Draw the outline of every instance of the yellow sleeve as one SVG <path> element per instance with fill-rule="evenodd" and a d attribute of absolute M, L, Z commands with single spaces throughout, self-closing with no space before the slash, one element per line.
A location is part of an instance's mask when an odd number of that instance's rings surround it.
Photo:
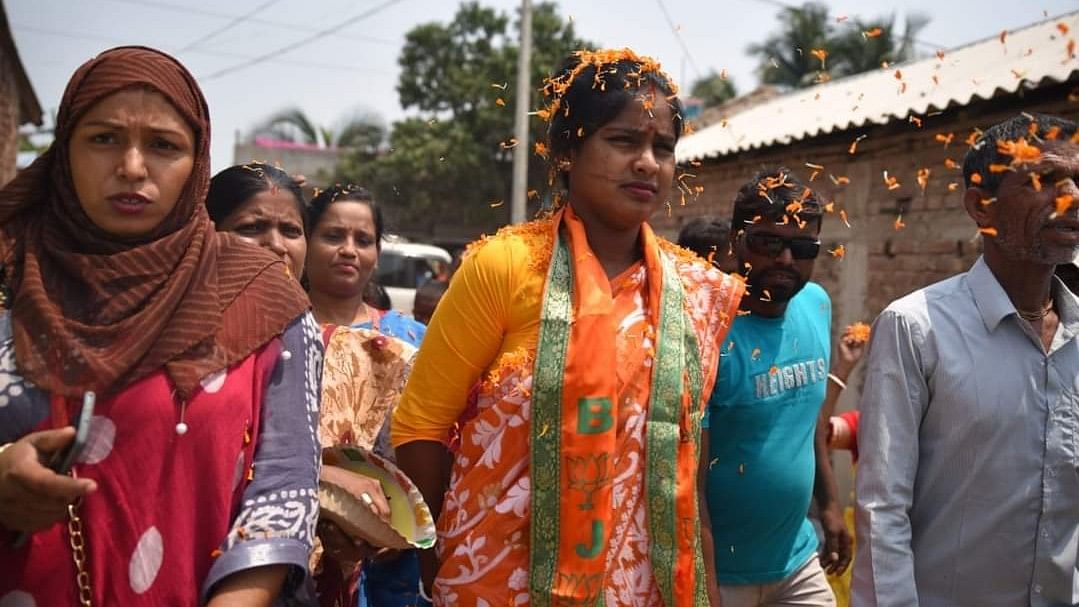
<path fill-rule="evenodd" d="M 520 243 L 513 239 L 497 238 L 478 246 L 465 260 L 455 274 L 430 323 L 402 398 L 392 417 L 391 440 L 394 447 L 418 440 L 447 441 L 448 433 L 466 407 L 469 391 L 497 357 L 507 331 L 514 288 L 514 263 L 521 258 Z"/>

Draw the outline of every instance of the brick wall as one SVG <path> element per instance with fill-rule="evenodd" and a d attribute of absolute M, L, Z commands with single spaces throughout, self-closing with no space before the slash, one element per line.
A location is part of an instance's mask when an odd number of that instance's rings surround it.
<path fill-rule="evenodd" d="M 18 145 L 19 107 L 19 95 L 10 58 L 3 55 L 0 50 L 0 185 L 4 184 L 14 177 L 16 168 L 16 157 Z"/>
<path fill-rule="evenodd" d="M 889 302 L 912 291 L 967 269 L 981 252 L 975 226 L 962 207 L 962 171 L 944 167 L 948 157 L 961 165 L 967 146 L 964 141 L 973 128 L 984 128 L 1025 110 L 1079 118 L 1079 103 L 1068 101 L 1069 87 L 1061 86 L 952 109 L 935 116 L 922 117 L 922 129 L 906 122 L 847 131 L 789 145 L 753 151 L 689 168 L 705 191 L 695 200 L 673 205 L 669 213 L 659 213 L 652 223 L 660 233 L 673 238 L 682 224 L 697 216 L 710 215 L 729 220 L 734 194 L 756 171 L 765 166 L 785 165 L 807 180 L 813 171 L 805 166 L 806 161 L 826 167 L 812 184 L 828 200 L 834 200 L 836 210 L 845 209 L 852 227 L 848 229 L 835 214 L 826 217 L 821 236 L 827 250 L 842 242 L 847 250 L 841 260 L 823 253 L 816 266 L 814 279 L 825 286 L 833 298 L 836 330 L 856 320 L 871 321 Z M 897 178 L 902 187 L 889 191 L 883 179 L 883 170 Z M 915 179 L 921 167 L 931 170 L 924 192 Z M 850 184 L 837 187 L 827 175 L 848 176 Z M 954 133 L 954 140 L 946 147 L 933 136 Z M 864 133 L 854 155 L 847 153 L 851 142 Z M 900 214 L 907 227 L 896 231 L 895 220 Z M 959 184 L 955 192 L 948 190 L 951 183 Z"/>
<path fill-rule="evenodd" d="M 975 225 L 962 207 L 962 171 L 946 169 L 944 162 L 949 157 L 961 165 L 967 146 L 964 141 L 973 128 L 985 128 L 1023 111 L 1057 114 L 1079 121 L 1079 103 L 1067 100 L 1079 96 L 1072 83 L 952 109 L 935 116 L 923 116 L 921 129 L 907 122 L 847 131 L 792 144 L 747 152 L 689 168 L 705 191 L 695 200 L 682 205 L 676 202 L 669 212 L 657 214 L 652 223 L 659 232 L 673 239 L 681 225 L 699 215 L 713 215 L 729 221 L 733 198 L 738 188 L 763 166 L 785 165 L 807 180 L 813 171 L 805 166 L 806 161 L 825 167 L 813 184 L 827 200 L 835 200 L 835 209 L 846 209 L 852 227 L 848 230 L 835 215 L 826 216 L 821 238 L 827 250 L 843 242 L 847 254 L 840 260 L 823 252 L 815 267 L 814 280 L 822 284 L 833 298 L 833 335 L 855 320 L 871 322 L 888 303 L 908 293 L 968 269 L 981 252 Z M 838 411 L 856 407 L 862 382 L 860 366 L 840 401 Z M 889 191 L 882 176 L 884 169 L 897 178 L 902 187 Z M 915 180 L 919 168 L 931 170 L 924 193 Z M 836 187 L 827 175 L 848 176 L 850 185 Z M 849 495 L 850 477 L 840 472 L 841 493 Z M 868 136 L 858 143 L 856 155 L 847 153 L 851 142 L 862 133 Z M 954 133 L 954 140 L 946 147 L 933 136 Z M 850 470 L 846 454 L 837 457 L 837 470 Z M 901 211 L 906 228 L 896 231 L 895 220 Z M 953 193 L 947 188 L 951 182 L 960 185 Z"/>

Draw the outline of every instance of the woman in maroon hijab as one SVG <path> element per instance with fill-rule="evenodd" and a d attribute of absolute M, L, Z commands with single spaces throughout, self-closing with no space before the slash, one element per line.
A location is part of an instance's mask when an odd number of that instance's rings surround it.
<path fill-rule="evenodd" d="M 303 587 L 317 512 L 318 453 L 316 435 L 322 344 L 306 298 L 279 259 L 214 230 L 204 207 L 209 177 L 209 118 L 205 100 L 191 75 L 174 59 L 153 49 L 126 47 L 109 50 L 81 66 L 69 82 L 60 107 L 53 146 L 0 192 L 0 246 L 11 310 L 0 315 L 0 571 L 0 605 L 267 605 L 278 595 L 293 596 Z M 87 391 L 98 396 L 87 439 L 69 475 L 56 474 L 48 465 L 74 443 L 74 424 Z"/>

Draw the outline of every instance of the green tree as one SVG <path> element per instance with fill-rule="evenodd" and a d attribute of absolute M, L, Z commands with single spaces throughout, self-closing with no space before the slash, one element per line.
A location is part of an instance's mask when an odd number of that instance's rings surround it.
<path fill-rule="evenodd" d="M 17 142 L 18 144 L 17 151 L 21 153 L 24 152 L 32 152 L 36 154 L 42 154 L 48 147 L 49 143 L 35 143 L 30 134 L 23 132 L 19 132 Z"/>
<path fill-rule="evenodd" d="M 821 65 L 820 60 L 811 54 L 812 49 L 827 48 L 832 31 L 829 11 L 826 5 L 810 2 L 799 8 L 785 8 L 780 15 L 780 29 L 768 35 L 763 42 L 750 45 L 746 52 L 759 58 L 758 74 L 762 83 L 771 84 L 795 88 L 811 85 L 817 78 Z"/>
<path fill-rule="evenodd" d="M 375 154 L 387 138 L 387 128 L 385 123 L 379 115 L 373 112 L 358 111 L 341 119 L 333 128 L 324 131 L 324 141 L 332 141 L 335 147 L 347 148 L 371 155 Z"/>
<path fill-rule="evenodd" d="M 929 24 L 929 17 L 915 13 L 906 16 L 902 33 L 896 27 L 896 18 L 894 14 L 886 18 L 879 18 L 867 21 L 855 18 L 848 27 L 842 28 L 831 38 L 830 45 L 835 58 L 832 73 L 838 76 L 854 74 L 878 69 L 885 62 L 892 64 L 916 58 L 915 38 Z M 881 35 L 872 38 L 863 34 L 880 27 Z"/>
<path fill-rule="evenodd" d="M 512 166 L 513 109 L 520 20 L 475 2 L 465 2 L 449 23 L 427 23 L 409 31 L 399 61 L 401 73 L 397 88 L 402 107 L 419 115 L 393 124 L 388 149 L 372 160 L 353 153 L 339 164 L 337 179 L 367 185 L 383 203 L 395 227 L 427 232 L 440 223 L 466 223 L 481 231 L 507 222 Z M 553 3 L 539 3 L 533 7 L 532 94 L 529 109 L 538 108 L 540 83 L 571 51 L 591 46 L 576 36 L 572 24 L 563 20 Z M 529 187 L 540 191 L 548 175 L 541 159 L 530 153 Z M 538 119 L 532 120 L 530 141 L 517 144 L 529 146 L 542 137 L 544 125 Z"/>
<path fill-rule="evenodd" d="M 786 8 L 781 12 L 779 29 L 768 36 L 762 43 L 750 45 L 748 53 L 759 58 L 758 73 L 762 82 L 793 88 L 806 87 L 832 76 L 844 76 L 878 69 L 883 62 L 894 63 L 916 58 L 915 38 L 929 22 L 928 16 L 912 13 L 905 18 L 902 31 L 897 28 L 895 15 L 865 20 L 857 18 L 839 23 L 830 17 L 828 6 L 814 2 L 808 2 L 799 7 Z M 827 57 L 824 61 L 813 52 L 818 49 L 825 51 Z M 865 35 L 879 27 L 881 34 L 874 36 Z"/>
<path fill-rule="evenodd" d="M 276 112 L 258 124 L 253 129 L 253 135 L 268 137 L 278 140 L 316 145 L 320 143 L 321 133 L 316 125 L 303 110 L 297 107 L 283 109 Z"/>
<path fill-rule="evenodd" d="M 386 136 L 386 128 L 381 118 L 376 114 L 369 112 L 356 112 L 340 120 L 332 127 L 317 125 L 301 108 L 294 107 L 281 110 L 273 114 L 255 126 L 253 131 L 256 136 L 264 136 L 279 140 L 329 147 L 353 148 L 364 154 L 373 155 L 381 145 Z"/>
<path fill-rule="evenodd" d="M 712 70 L 709 74 L 694 82 L 689 93 L 694 97 L 701 99 L 706 107 L 717 106 L 737 96 L 737 90 L 732 80 Z"/>

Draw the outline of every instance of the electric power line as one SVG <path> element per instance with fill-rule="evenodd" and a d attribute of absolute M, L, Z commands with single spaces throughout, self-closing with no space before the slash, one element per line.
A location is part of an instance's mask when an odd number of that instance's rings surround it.
<path fill-rule="evenodd" d="M 47 29 L 34 26 L 11 23 L 12 30 L 42 35 L 97 42 L 101 42 L 113 45 L 123 45 L 132 44 L 131 40 L 122 40 L 106 36 Z M 356 72 L 360 69 L 356 66 L 305 61 L 289 59 L 280 59 L 277 63 L 306 68 Z M 195 48 L 186 52 L 191 53 L 245 60 L 255 59 L 255 56 L 232 52 Z"/>
<path fill-rule="evenodd" d="M 210 32 L 185 46 L 177 51 L 178 54 L 190 50 L 196 46 L 228 30 L 245 21 L 250 19 L 255 15 L 275 4 L 281 0 L 268 0 L 247 13 L 234 18 L 223 26 Z"/>
<path fill-rule="evenodd" d="M 334 26 L 318 32 L 308 37 L 247 61 L 218 71 L 201 78 L 200 81 L 206 82 L 265 61 L 304 46 L 324 36 L 332 34 L 355 23 L 374 15 L 389 7 L 403 0 L 389 0 L 344 21 Z"/>
<path fill-rule="evenodd" d="M 195 14 L 218 19 L 236 19 L 235 15 L 185 5 L 153 0 L 105 0 L 110 2 L 127 4 L 188 14 Z M 248 23 L 268 26 L 290 30 L 310 33 L 321 32 L 318 28 L 303 25 L 298 23 L 277 21 L 253 17 L 249 17 L 245 19 Z M 371 42 L 388 45 L 399 45 L 397 41 L 365 35 L 342 33 L 338 35 L 335 31 L 335 35 L 365 42 Z"/>
<path fill-rule="evenodd" d="M 673 21 L 663 0 L 656 0 L 672 32 L 675 36 L 682 49 L 684 56 L 688 61 L 693 70 L 696 75 L 697 79 L 701 79 L 701 73 L 693 57 L 678 28 Z"/>

